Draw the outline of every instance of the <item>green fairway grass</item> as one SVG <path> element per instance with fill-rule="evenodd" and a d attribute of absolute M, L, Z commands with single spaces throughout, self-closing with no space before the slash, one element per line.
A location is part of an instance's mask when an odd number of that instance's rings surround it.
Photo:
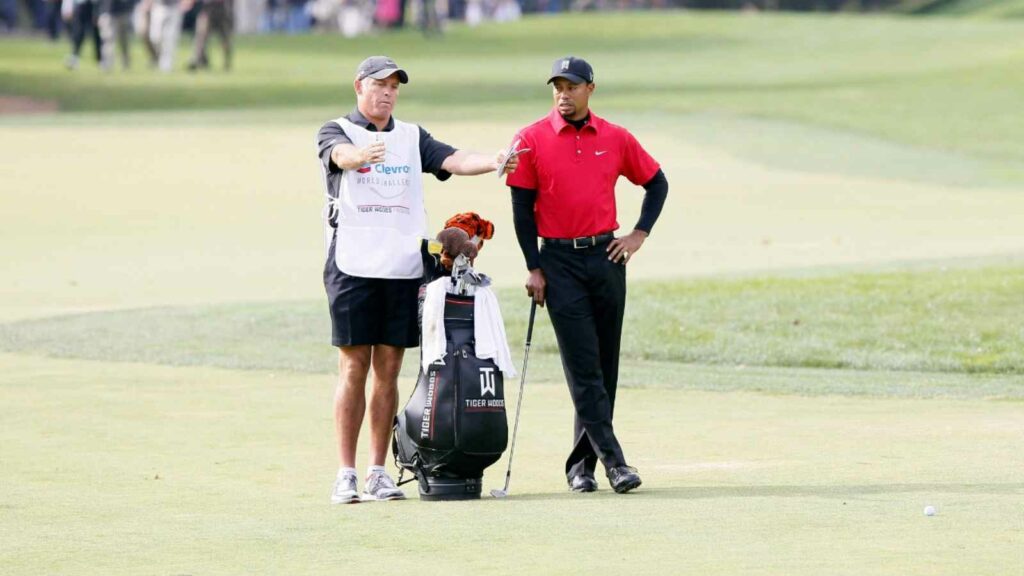
<path fill-rule="evenodd" d="M 65 46 L 11 39 L 0 46 L 0 93 L 57 100 L 63 109 L 118 111 L 143 109 L 332 106 L 349 92 L 346 85 L 363 54 L 387 52 L 411 71 L 413 82 L 402 90 L 410 99 L 401 108 L 413 114 L 442 107 L 455 117 L 534 116 L 526 111 L 546 103 L 545 74 L 551 60 L 566 53 L 565 37 L 574 37 L 571 51 L 588 56 L 596 65 L 600 99 L 596 103 L 603 109 L 678 113 L 704 110 L 787 119 L 870 134 L 914 145 L 943 148 L 1019 163 L 1024 162 L 1024 122 L 1018 114 L 998 114 L 1015 106 L 1024 93 L 1021 21 L 922 20 L 888 17 L 693 14 L 684 12 L 641 12 L 528 18 L 519 23 L 468 28 L 455 27 L 442 38 L 426 42 L 414 31 L 350 40 L 330 35 L 240 38 L 235 70 L 230 74 L 159 76 L 140 68 L 128 74 L 104 75 L 87 67 L 72 75 L 60 68 Z"/>
<path fill-rule="evenodd" d="M 531 17 L 506 26 L 456 27 L 430 42 L 411 30 L 352 40 L 327 35 L 240 38 L 232 74 L 100 73 L 87 64 L 74 75 L 60 68 L 66 47 L 23 37 L 0 40 L 0 95 L 54 101 L 60 113 L 0 117 L 0 545 L 0 574 L 292 574 L 391 571 L 454 575 L 619 572 L 634 574 L 1024 575 L 1024 193 L 1024 20 L 699 13 L 686 11 Z M 509 499 L 456 503 L 409 502 L 338 507 L 328 504 L 336 463 L 331 406 L 336 370 L 323 291 L 322 183 L 313 148 L 317 128 L 352 108 L 352 69 L 368 53 L 388 53 L 410 71 L 396 115 L 461 148 L 494 152 L 550 107 L 545 75 L 552 59 L 570 52 L 588 57 L 597 71 L 594 111 L 629 128 L 662 165 L 672 188 L 654 233 L 628 265 L 630 284 L 615 425 L 630 463 L 639 469 L 645 484 L 627 497 L 613 494 L 603 479 L 596 495 L 569 494 L 562 471 L 572 431 L 572 411 L 547 314 L 538 314 Z M 497 286 L 515 362 L 521 361 L 528 304 L 522 285 L 527 277 L 513 231 L 507 189 L 493 176 L 425 181 L 430 230 L 458 211 L 476 210 L 497 226 L 476 264 Z M 620 181 L 618 222 L 628 231 L 637 219 L 643 190 Z M 399 385 L 403 405 L 413 387 L 418 350 L 408 352 Z M 485 491 L 502 486 L 505 458 L 485 472 Z M 993 6 L 970 0 L 961 7 L 978 16 Z M 512 406 L 519 379 L 505 383 Z"/>
<path fill-rule="evenodd" d="M 249 126 L 243 113 L 233 125 L 178 122 L 190 113 L 122 127 L 119 115 L 92 115 L 92 125 L 0 127 L 0 156 L 13 159 L 0 174 L 0 227 L 11 241 L 0 243 L 7 281 L 0 286 L 0 319 L 6 320 L 79 311 L 166 305 L 198 306 L 221 302 L 321 299 L 319 269 L 323 264 L 322 190 L 312 142 L 316 129 L 330 116 L 310 112 L 264 113 L 264 122 Z M 878 159 L 890 156 L 869 146 L 850 146 L 840 131 L 818 139 L 817 153 L 777 160 L 794 135 L 792 130 L 763 130 L 762 123 L 726 122 L 732 137 L 711 139 L 716 121 L 683 116 L 662 126 L 647 117 L 615 118 L 630 126 L 663 166 L 672 184 L 669 199 L 651 238 L 629 266 L 633 280 L 829 266 L 960 258 L 965 259 L 1004 258 L 1024 252 L 1024 196 L 1014 187 L 988 186 L 986 177 L 941 154 L 911 155 L 920 172 L 933 165 L 951 175 L 949 183 L 910 178 Z M 502 286 L 520 286 L 526 276 L 513 234 L 507 193 L 494 176 L 425 182 L 431 230 L 455 213 L 471 209 L 494 221 L 498 232 L 479 265 Z M 476 150 L 498 150 L 517 129 L 511 121 L 456 122 L 427 118 L 422 121 L 437 137 Z M 622 182 L 619 199 L 621 224 L 628 228 L 636 221 L 642 190 Z M 844 160 L 831 163 L 817 161 L 823 154 Z"/>
<path fill-rule="evenodd" d="M 329 481 L 334 472 L 329 411 L 332 378 L 325 376 L 32 359 L 5 354 L 0 379 L 0 411 L 4 489 L 0 497 L 5 573 L 279 574 L 380 569 L 438 574 L 562 574 L 568 569 L 594 571 L 615 565 L 637 574 L 673 573 L 900 574 L 1011 574 L 1020 567 L 1021 517 L 1024 415 L 1019 402 L 778 397 L 743 392 L 717 393 L 628 389 L 619 394 L 616 425 L 627 453 L 643 474 L 645 485 L 629 496 L 614 495 L 604 482 L 596 495 L 573 495 L 564 490 L 561 464 L 571 436 L 571 409 L 563 386 L 528 385 L 508 499 L 460 503 L 396 502 L 339 507 L 328 505 Z M 484 475 L 486 490 L 502 485 L 504 459 Z M 815 380 L 814 371 L 791 374 L 791 381 Z M 923 516 L 925 505 L 937 506 L 937 516 Z M 730 377 L 743 387 L 741 372 Z"/>
<path fill-rule="evenodd" d="M 1024 395 L 1024 335 L 1020 320 L 1024 315 L 1024 267 L 963 269 L 908 273 L 830 275 L 816 278 L 743 279 L 639 284 L 630 293 L 623 339 L 623 358 L 629 363 L 629 381 L 643 383 L 646 361 L 680 364 L 804 367 L 1010 374 L 1022 384 L 1006 392 L 1014 396 Z M 322 300 L 270 304 L 239 304 L 193 308 L 154 308 L 64 316 L 0 325 L 0 351 L 108 361 L 310 372 L 334 372 L 335 360 L 323 351 L 330 332 Z M 511 341 L 523 341 L 527 302 L 518 289 L 501 292 Z M 534 347 L 544 369 L 533 373 L 540 380 L 557 380 L 560 375 L 554 338 L 540 337 Z M 407 376 L 416 375 L 415 359 L 407 364 Z M 550 330 L 545 318 L 541 319 L 542 330 Z"/>

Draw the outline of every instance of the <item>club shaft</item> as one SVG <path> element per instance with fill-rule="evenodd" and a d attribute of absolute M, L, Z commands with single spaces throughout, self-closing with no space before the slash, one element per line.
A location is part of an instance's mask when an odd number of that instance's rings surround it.
<path fill-rule="evenodd" d="M 521 374 L 521 379 L 512 439 L 509 455 L 509 459 L 504 488 L 504 492 L 507 494 L 510 483 L 511 468 L 517 435 L 518 428 L 525 383 L 533 329 L 537 305 L 536 301 L 532 301 L 524 352 L 524 359 Z"/>

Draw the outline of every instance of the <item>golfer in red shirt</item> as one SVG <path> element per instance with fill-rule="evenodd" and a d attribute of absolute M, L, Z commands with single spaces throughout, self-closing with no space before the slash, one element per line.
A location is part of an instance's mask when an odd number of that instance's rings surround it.
<path fill-rule="evenodd" d="M 589 100 L 595 89 L 593 69 L 583 58 L 567 57 L 555 60 L 548 83 L 553 85 L 554 108 L 548 115 L 520 131 L 518 148 L 523 150 L 517 171 L 506 179 L 511 188 L 516 233 L 529 270 L 526 289 L 538 304 L 547 306 L 561 354 L 564 371 L 576 411 L 574 440 L 565 468 L 570 489 L 575 492 L 592 492 L 598 487 L 594 474 L 598 458 L 604 464 L 612 489 L 621 494 L 642 484 L 636 469 L 628 466 L 612 426 L 625 298 L 627 264 L 640 250 L 660 213 L 668 191 L 668 183 L 659 165 L 626 129 L 597 116 L 589 109 Z M 645 189 L 641 216 L 631 232 L 617 237 L 615 184 L 620 176 Z"/>

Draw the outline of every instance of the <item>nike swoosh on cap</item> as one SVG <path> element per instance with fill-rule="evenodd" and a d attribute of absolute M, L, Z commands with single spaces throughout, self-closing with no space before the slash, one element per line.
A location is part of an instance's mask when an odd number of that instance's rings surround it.
<path fill-rule="evenodd" d="M 595 151 L 595 156 L 600 156 L 606 153 L 608 151 Z"/>

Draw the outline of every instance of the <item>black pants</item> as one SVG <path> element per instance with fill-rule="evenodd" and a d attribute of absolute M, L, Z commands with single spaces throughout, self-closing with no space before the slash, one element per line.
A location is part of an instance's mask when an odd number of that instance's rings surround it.
<path fill-rule="evenodd" d="M 219 36 L 224 55 L 224 70 L 231 69 L 232 53 L 232 38 L 233 22 L 232 3 L 228 0 L 221 0 L 204 3 L 196 19 L 194 52 L 192 57 L 191 64 L 196 67 L 208 67 L 207 45 L 211 30 Z"/>
<path fill-rule="evenodd" d="M 63 22 L 61 12 L 61 2 L 58 0 L 50 0 L 47 14 L 47 30 L 49 38 L 54 41 L 59 40 Z"/>
<path fill-rule="evenodd" d="M 541 266 L 547 282 L 546 299 L 549 314 L 558 342 L 564 371 L 575 408 L 574 438 L 572 450 L 566 462 L 567 479 L 581 473 L 593 474 L 598 458 L 607 468 L 626 464 L 619 441 L 615 437 L 612 423 L 617 383 L 621 333 L 626 293 L 626 266 L 608 261 L 605 243 L 590 248 L 578 249 L 547 244 L 541 250 Z"/>
<path fill-rule="evenodd" d="M 97 24 L 99 12 L 91 1 L 74 5 L 72 14 L 71 29 L 72 52 L 75 56 L 79 56 L 84 42 L 87 36 L 91 37 L 94 44 L 96 61 L 100 61 L 102 57 L 101 48 L 102 41 L 99 36 L 99 30 Z"/>

